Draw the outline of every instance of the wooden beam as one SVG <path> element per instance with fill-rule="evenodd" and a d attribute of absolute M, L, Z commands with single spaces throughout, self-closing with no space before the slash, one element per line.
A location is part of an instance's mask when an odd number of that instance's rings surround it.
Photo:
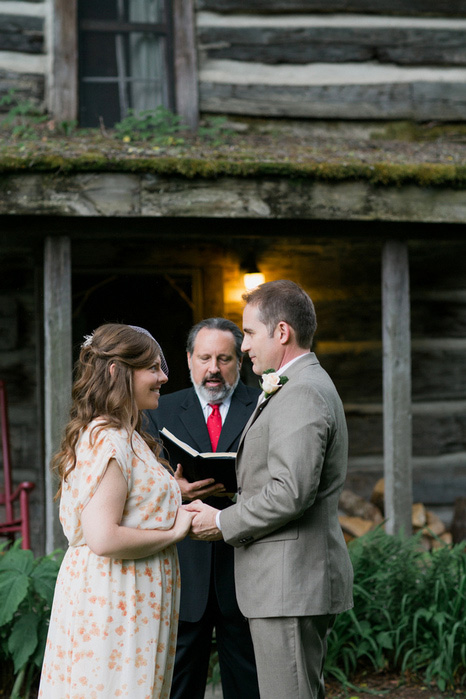
<path fill-rule="evenodd" d="M 59 547 L 65 546 L 65 541 L 58 514 L 58 504 L 53 500 L 58 484 L 50 469 L 51 458 L 58 448 L 61 440 L 62 432 L 69 410 L 72 377 L 71 278 L 71 250 L 70 239 L 66 237 L 54 238 L 50 237 L 45 240 L 44 259 L 44 427 L 45 436 L 46 551 L 50 552 Z"/>
<path fill-rule="evenodd" d="M 36 102 L 42 103 L 44 99 L 44 75 L 28 73 L 21 73 L 14 71 L 0 69 L 0 99 L 7 95 L 10 90 L 15 90 L 15 97 L 18 101 L 29 100 Z M 11 109 L 11 105 L 3 103 L 0 107 L 0 113 L 7 112 Z"/>
<path fill-rule="evenodd" d="M 466 0 L 393 0 L 389 4 L 384 0 L 251 0 L 247 5 L 247 10 L 249 14 L 260 13 L 270 14 L 281 13 L 331 13 L 336 12 L 365 13 L 387 15 L 416 16 L 453 16 L 464 17 L 466 10 Z M 221 13 L 244 13 L 245 9 L 244 0 L 198 0 L 197 7 L 199 11 L 203 10 Z"/>
<path fill-rule="evenodd" d="M 230 16 L 223 16 L 221 21 L 211 21 L 208 14 L 207 21 L 198 21 L 198 40 L 204 60 L 230 60 L 272 64 L 340 63 L 369 61 L 410 66 L 430 65 L 441 66 L 461 66 L 466 64 L 465 23 L 459 20 L 412 19 L 392 19 L 387 27 L 387 18 L 340 16 L 326 20 L 321 17 L 296 16 L 286 22 L 286 17 L 280 16 L 273 18 L 267 17 L 251 20 L 249 25 L 244 17 L 236 21 Z"/>
<path fill-rule="evenodd" d="M 77 0 L 54 0 L 53 13 L 52 77 L 52 83 L 50 93 L 50 110 L 57 121 L 73 121 L 77 119 L 78 109 L 78 83 L 77 60 Z"/>
<path fill-rule="evenodd" d="M 0 50 L 27 53 L 43 53 L 44 49 L 44 20 L 40 17 L 32 17 L 21 15 L 13 15 L 7 14 L 2 16 L 2 20 L 0 30 Z"/>
<path fill-rule="evenodd" d="M 194 15 L 193 0 L 173 0 L 172 4 L 173 12 L 174 42 L 175 84 L 175 96 L 177 113 L 193 131 L 197 130 L 199 117 L 199 106 L 198 85 Z"/>
<path fill-rule="evenodd" d="M 412 437 L 411 414 L 411 357 L 410 324 L 409 268 L 407 242 L 391 240 L 384 244 L 382 252 L 382 316 L 384 423 L 384 464 L 386 532 L 393 534 L 403 531 L 407 536 L 412 533 L 411 515 L 412 503 Z"/>
<path fill-rule="evenodd" d="M 400 119 L 452 121 L 462 121 L 466 108 L 466 71 L 464 67 L 444 68 L 398 66 L 386 63 L 358 62 L 337 63 L 279 64 L 275 64 L 222 60 L 206 60 L 200 67 L 199 78 L 200 108 L 202 112 L 270 117 L 334 119 Z"/>

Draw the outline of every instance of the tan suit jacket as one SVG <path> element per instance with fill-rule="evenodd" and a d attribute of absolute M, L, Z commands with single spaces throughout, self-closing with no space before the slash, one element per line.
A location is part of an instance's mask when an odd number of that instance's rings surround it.
<path fill-rule="evenodd" d="M 241 437 L 237 457 L 238 503 L 220 513 L 220 523 L 224 539 L 235 547 L 235 580 L 240 611 L 249 618 L 335 614 L 352 607 L 352 568 L 338 518 L 338 500 L 346 477 L 348 440 L 343 406 L 333 383 L 312 352 L 297 359 L 285 373 L 289 380 L 254 411 Z"/>

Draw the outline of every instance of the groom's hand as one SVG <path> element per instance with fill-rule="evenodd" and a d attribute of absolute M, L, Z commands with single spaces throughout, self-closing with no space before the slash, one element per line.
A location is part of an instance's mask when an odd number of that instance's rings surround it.
<path fill-rule="evenodd" d="M 191 525 L 190 537 L 197 540 L 210 541 L 220 540 L 223 538 L 221 532 L 216 525 L 216 517 L 218 510 L 198 500 L 184 506 L 186 510 L 195 513 Z"/>

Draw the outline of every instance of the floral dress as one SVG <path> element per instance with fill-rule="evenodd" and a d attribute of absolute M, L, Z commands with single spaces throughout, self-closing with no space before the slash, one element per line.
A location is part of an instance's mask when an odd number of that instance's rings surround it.
<path fill-rule="evenodd" d="M 176 546 L 172 545 L 150 557 L 134 560 L 119 560 L 96 555 L 86 546 L 81 525 L 81 512 L 95 492 L 111 459 L 116 460 L 127 483 L 127 497 L 121 525 L 144 529 L 171 529 L 182 498 L 175 480 L 156 458 L 139 434 L 134 432 L 131 446 L 126 431 L 105 427 L 91 436 L 95 421 L 82 431 L 77 447 L 77 464 L 63 485 L 60 507 L 60 519 L 69 544 L 57 580 L 39 692 L 41 699 L 106 699 L 112 697 L 130 697 L 134 699 L 163 699 L 169 696 L 175 652 L 180 588 Z"/>

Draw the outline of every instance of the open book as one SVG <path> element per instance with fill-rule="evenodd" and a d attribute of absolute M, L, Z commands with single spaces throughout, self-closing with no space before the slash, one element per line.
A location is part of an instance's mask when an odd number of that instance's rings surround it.
<path fill-rule="evenodd" d="M 167 450 L 173 467 L 180 463 L 183 468 L 183 475 L 188 481 L 192 482 L 209 478 L 214 478 L 217 483 L 222 483 L 228 493 L 235 493 L 237 489 L 235 465 L 236 452 L 200 452 L 178 438 L 165 427 L 160 432 Z"/>

